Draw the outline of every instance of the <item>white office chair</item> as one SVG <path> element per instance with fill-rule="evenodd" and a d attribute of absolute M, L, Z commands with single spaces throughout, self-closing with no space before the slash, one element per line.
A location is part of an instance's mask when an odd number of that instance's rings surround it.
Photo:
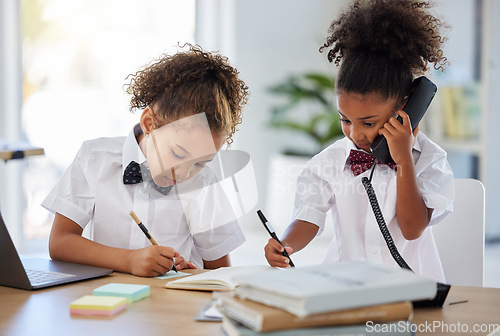
<path fill-rule="evenodd" d="M 441 222 L 432 227 L 432 228 L 444 271 L 446 282 L 452 285 L 471 286 L 483 287 L 484 273 L 484 259 L 485 193 L 483 184 L 479 180 L 471 179 L 455 179 L 455 194 L 454 211 Z"/>

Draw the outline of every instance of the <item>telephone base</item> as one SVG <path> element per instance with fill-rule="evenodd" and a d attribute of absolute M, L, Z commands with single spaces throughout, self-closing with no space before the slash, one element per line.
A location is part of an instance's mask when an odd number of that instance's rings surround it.
<path fill-rule="evenodd" d="M 449 291 L 451 287 L 449 284 L 437 283 L 437 291 L 436 296 L 432 299 L 426 300 L 422 300 L 413 302 L 413 307 L 415 308 L 436 307 L 442 307 L 445 301 Z"/>

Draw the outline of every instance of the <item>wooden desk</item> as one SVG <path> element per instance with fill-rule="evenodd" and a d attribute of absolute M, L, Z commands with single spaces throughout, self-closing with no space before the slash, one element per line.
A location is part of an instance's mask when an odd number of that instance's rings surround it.
<path fill-rule="evenodd" d="M 500 288 L 492 288 L 453 286 L 452 287 L 443 308 L 437 308 L 415 309 L 412 321 L 415 325 L 422 325 L 422 330 L 424 330 L 424 324 L 432 324 L 434 320 L 438 324 L 445 324 L 449 326 L 448 333 L 446 327 L 440 328 L 436 328 L 433 333 L 425 332 L 416 335 L 486 335 L 495 329 L 492 325 L 488 331 L 482 332 L 472 332 L 473 328 L 477 325 L 484 328 L 488 324 L 500 326 Z M 463 300 L 469 300 L 464 303 L 450 304 L 450 303 L 463 301 Z M 451 329 L 458 327 L 463 328 L 453 332 Z M 468 328 L 469 332 L 460 332 L 466 328 Z"/>
<path fill-rule="evenodd" d="M 211 299 L 211 293 L 181 290 L 174 290 L 162 288 L 166 281 L 153 278 L 142 278 L 114 272 L 112 275 L 97 279 L 35 291 L 26 291 L 0 286 L 0 335 L 16 336 L 47 335 L 55 336 L 62 335 L 173 335 L 177 336 L 188 335 L 223 335 L 219 322 L 197 322 L 193 320 L 194 316 Z M 445 304 L 444 309 L 416 309 L 413 320 L 416 325 L 432 325 L 435 321 L 451 324 L 459 322 L 473 328 L 474 323 L 500 323 L 500 289 L 463 287 L 452 287 L 447 303 L 466 299 L 470 302 L 453 305 Z M 69 315 L 69 306 L 72 301 L 84 295 L 90 295 L 93 289 L 111 282 L 148 284 L 152 287 L 150 297 L 129 305 L 126 311 L 112 318 L 78 317 Z M 444 333 L 440 329 L 431 335 L 461 335 L 456 332 Z M 198 273 L 200 270 L 189 270 L 188 272 Z M 430 334 L 423 330 L 419 335 Z M 484 332 L 477 335 L 486 335 L 488 332 Z M 475 334 L 470 332 L 466 335 Z"/>

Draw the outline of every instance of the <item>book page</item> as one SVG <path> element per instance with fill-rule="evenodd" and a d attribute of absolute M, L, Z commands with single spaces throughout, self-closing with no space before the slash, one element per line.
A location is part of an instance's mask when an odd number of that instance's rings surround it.
<path fill-rule="evenodd" d="M 206 290 L 233 290 L 237 283 L 233 280 L 233 277 L 260 272 L 266 270 L 274 269 L 270 266 L 260 265 L 252 265 L 249 266 L 222 267 L 218 269 L 210 271 L 169 282 L 164 286 L 167 288 L 185 289 Z"/>

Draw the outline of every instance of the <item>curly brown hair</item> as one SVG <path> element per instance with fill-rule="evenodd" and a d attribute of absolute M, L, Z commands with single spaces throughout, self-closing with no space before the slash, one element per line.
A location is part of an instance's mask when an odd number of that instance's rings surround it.
<path fill-rule="evenodd" d="M 127 77 L 131 77 L 130 83 L 126 85 L 126 92 L 131 94 L 130 111 L 141 110 L 154 105 L 154 111 L 161 116 L 161 120 L 157 120 L 157 127 L 184 117 L 196 114 L 205 111 L 211 131 L 216 133 L 227 135 L 227 143 L 232 144 L 232 137 L 242 120 L 241 116 L 243 107 L 247 102 L 249 93 L 246 84 L 238 77 L 239 71 L 230 65 L 227 58 L 217 53 L 205 52 L 200 46 L 187 43 L 179 47 L 182 49 L 173 55 L 164 54 L 143 69 Z"/>
<path fill-rule="evenodd" d="M 417 76 L 424 74 L 428 67 L 428 63 L 434 63 L 434 68 L 443 70 L 443 66 L 448 63 L 441 48 L 447 37 L 440 36 L 440 29 L 449 27 L 438 18 L 429 13 L 432 4 L 427 1 L 403 0 L 354 0 L 331 24 L 326 42 L 320 47 L 319 51 L 323 52 L 325 48 L 331 48 L 328 52 L 327 57 L 330 62 L 334 62 L 339 68 L 337 79 L 337 90 L 364 94 L 376 92 L 386 99 L 396 98 L 398 102 L 403 100 L 413 79 Z"/>

